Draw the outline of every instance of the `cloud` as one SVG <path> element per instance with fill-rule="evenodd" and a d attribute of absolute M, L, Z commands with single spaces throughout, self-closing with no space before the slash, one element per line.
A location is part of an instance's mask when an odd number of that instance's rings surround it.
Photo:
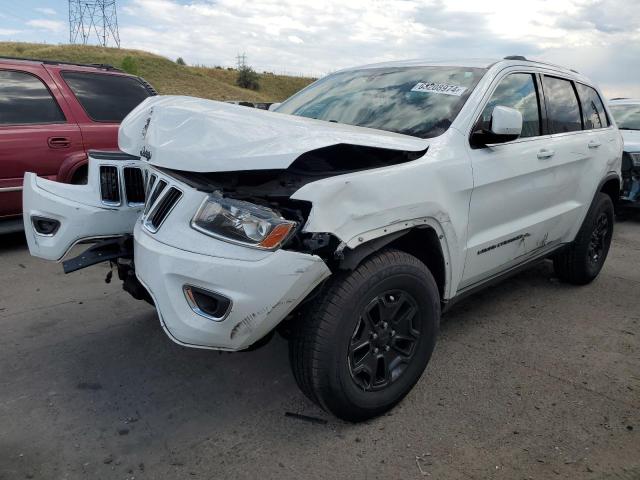
<path fill-rule="evenodd" d="M 513 36 L 497 34 L 491 30 L 488 14 L 452 11 L 441 1 L 397 0 L 380 0 L 373 2 L 363 0 L 310 2 L 299 0 L 267 0 L 249 3 L 231 0 L 180 2 L 169 0 L 133 0 L 121 10 L 121 45 L 151 50 L 172 57 L 182 56 L 194 63 L 232 65 L 237 52 L 246 52 L 250 63 L 258 69 L 322 74 L 351 65 L 404 58 L 429 57 L 434 58 L 470 56 L 500 56 L 517 53 L 534 53 L 539 50 L 535 44 Z M 139 19 L 145 19 L 144 27 Z"/>
<path fill-rule="evenodd" d="M 245 52 L 250 65 L 259 70 L 320 75 L 348 66 L 383 61 L 413 58 L 445 59 L 450 58 L 501 58 L 507 55 L 519 54 L 576 68 L 604 85 L 606 92 L 639 91 L 634 79 L 640 78 L 640 46 L 640 2 L 627 0 L 531 0 L 523 3 L 512 0 L 457 0 L 453 2 L 442 0 L 325 0 L 318 2 L 303 0 L 262 0 L 258 2 L 239 0 L 130 0 L 119 11 L 120 33 L 123 47 L 140 48 L 174 58 L 183 57 L 190 63 L 234 66 L 236 54 Z"/>
<path fill-rule="evenodd" d="M 23 32 L 22 30 L 14 29 L 10 29 L 0 28 L 0 36 L 11 36 L 19 34 Z"/>
<path fill-rule="evenodd" d="M 595 0 L 579 6 L 572 15 L 558 19 L 558 26 L 570 30 L 588 30 L 593 29 L 599 32 L 608 34 L 615 33 L 632 32 L 637 29 L 640 21 L 640 5 L 637 1 L 621 0 Z"/>
<path fill-rule="evenodd" d="M 57 14 L 56 10 L 46 7 L 38 7 L 34 9 L 42 14 L 49 15 L 57 15 Z"/>
<path fill-rule="evenodd" d="M 65 30 L 67 26 L 64 22 L 55 20 L 43 19 L 35 19 L 25 22 L 29 26 L 37 28 L 35 29 L 45 30 L 56 33 L 59 33 Z"/>

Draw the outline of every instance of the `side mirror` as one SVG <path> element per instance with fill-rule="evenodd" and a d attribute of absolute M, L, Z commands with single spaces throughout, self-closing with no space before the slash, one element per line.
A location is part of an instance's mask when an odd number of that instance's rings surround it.
<path fill-rule="evenodd" d="M 277 103 L 273 103 L 268 107 L 268 111 L 273 111 L 278 108 L 281 104 L 281 102 Z"/>
<path fill-rule="evenodd" d="M 516 139 L 521 135 L 523 123 L 522 114 L 517 110 L 509 107 L 501 106 L 496 106 L 493 110 L 491 118 L 490 128 L 488 131 L 483 129 L 478 129 L 473 132 L 471 138 L 472 145 L 477 147 L 508 142 Z"/>

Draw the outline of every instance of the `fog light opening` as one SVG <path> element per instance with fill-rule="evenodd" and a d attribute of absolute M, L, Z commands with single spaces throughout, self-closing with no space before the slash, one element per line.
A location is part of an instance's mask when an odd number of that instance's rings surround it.
<path fill-rule="evenodd" d="M 221 321 L 225 319 L 231 310 L 232 303 L 230 299 L 220 294 L 202 288 L 189 285 L 184 285 L 183 289 L 187 302 L 192 310 L 199 315 L 214 321 Z"/>
<path fill-rule="evenodd" d="M 31 218 L 33 226 L 35 230 L 39 235 L 48 236 L 53 236 L 58 230 L 60 226 L 60 222 L 57 220 L 44 217 L 36 216 L 32 216 Z"/>

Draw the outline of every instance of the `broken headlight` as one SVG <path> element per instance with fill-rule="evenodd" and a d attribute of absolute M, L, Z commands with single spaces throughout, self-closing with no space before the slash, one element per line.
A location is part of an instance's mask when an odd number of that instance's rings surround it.
<path fill-rule="evenodd" d="M 204 201 L 195 215 L 191 223 L 193 228 L 206 234 L 226 241 L 260 249 L 273 250 L 281 246 L 290 236 L 294 231 L 297 223 L 283 218 L 274 210 L 266 207 L 235 199 L 225 198 L 217 194 L 211 194 Z"/>

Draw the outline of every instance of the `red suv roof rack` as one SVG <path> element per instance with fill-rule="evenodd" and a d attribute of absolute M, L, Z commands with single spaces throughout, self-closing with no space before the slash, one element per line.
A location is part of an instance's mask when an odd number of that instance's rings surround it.
<path fill-rule="evenodd" d="M 109 71 L 115 71 L 122 72 L 122 70 L 108 64 L 93 63 L 89 64 L 69 62 L 64 61 L 52 60 L 18 57 L 4 56 L 0 56 L 0 60 L 10 60 L 29 61 L 52 65 L 67 65 L 96 68 Z"/>

